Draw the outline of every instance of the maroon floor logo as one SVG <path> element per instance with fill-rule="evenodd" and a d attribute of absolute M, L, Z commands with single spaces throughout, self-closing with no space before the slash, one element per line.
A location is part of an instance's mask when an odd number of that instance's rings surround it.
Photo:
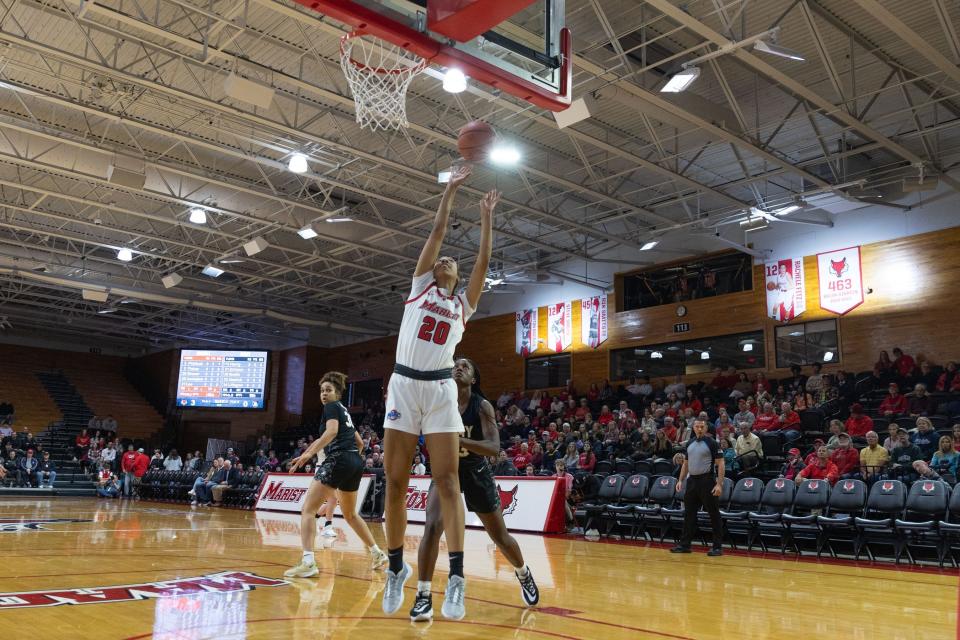
<path fill-rule="evenodd" d="M 267 578 L 246 572 L 235 571 L 210 574 L 197 577 L 158 582 L 106 587 L 93 587 L 63 590 L 0 593 L 0 611 L 8 609 L 93 604 L 113 602 L 122 602 L 190 595 L 201 593 L 223 593 L 249 591 L 259 587 L 270 587 L 289 584 L 287 581 Z"/>
<path fill-rule="evenodd" d="M 54 519 L 31 519 L 25 520 L 19 519 L 15 520 L 11 519 L 0 519 L 0 533 L 7 532 L 17 532 L 31 530 L 44 530 L 47 528 L 42 525 L 50 524 L 65 523 L 82 523 L 93 522 L 93 520 L 87 519 L 72 519 L 56 518 Z"/>

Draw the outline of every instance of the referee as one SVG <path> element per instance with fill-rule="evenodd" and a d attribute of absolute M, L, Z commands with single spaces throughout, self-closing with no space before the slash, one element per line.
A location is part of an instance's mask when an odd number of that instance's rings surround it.
<path fill-rule="evenodd" d="M 685 479 L 687 483 L 684 499 L 685 508 L 683 533 L 678 545 L 671 549 L 671 553 L 690 553 L 692 541 L 697 533 L 698 513 L 701 506 L 709 513 L 713 532 L 713 545 L 711 550 L 707 552 L 707 556 L 722 556 L 722 523 L 719 508 L 718 499 L 722 492 L 724 476 L 724 459 L 717 442 L 707 431 L 706 422 L 697 419 L 693 424 L 694 437 L 689 440 L 686 446 L 684 459 L 676 487 L 678 493 L 682 490 Z"/>

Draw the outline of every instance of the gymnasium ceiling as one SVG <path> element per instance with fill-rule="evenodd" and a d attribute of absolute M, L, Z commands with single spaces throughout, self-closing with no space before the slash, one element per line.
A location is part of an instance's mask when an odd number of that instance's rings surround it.
<path fill-rule="evenodd" d="M 567 0 L 567 23 L 574 35 L 575 96 L 588 99 L 593 117 L 561 131 L 550 114 L 480 87 L 453 98 L 434 76 L 416 78 L 407 99 L 411 127 L 398 133 L 368 133 L 355 125 L 352 100 L 336 58 L 342 26 L 287 0 L 0 0 L 0 330 L 101 340 L 139 349 L 188 344 L 213 348 L 383 334 L 397 330 L 401 300 L 439 198 L 436 174 L 456 159 L 455 133 L 468 119 L 484 118 L 523 149 L 525 159 L 516 171 L 479 169 L 459 199 L 459 226 L 448 235 L 448 249 L 469 270 L 476 244 L 479 194 L 495 185 L 506 193 L 496 224 L 493 271 L 517 284 L 574 279 L 564 270 L 571 260 L 615 261 L 625 269 L 719 248 L 712 238 L 718 229 L 729 240 L 745 242 L 741 225 L 753 206 L 770 212 L 802 198 L 810 207 L 773 224 L 826 224 L 846 210 L 895 200 L 906 177 L 939 176 L 940 185 L 958 191 L 960 184 L 946 174 L 960 163 L 960 6 L 944 0 Z M 803 53 L 803 63 L 740 47 L 701 64 L 701 77 L 683 94 L 662 94 L 658 90 L 681 63 L 779 26 L 779 44 Z M 276 89 L 271 107 L 261 108 L 226 97 L 223 84 L 231 70 Z M 144 170 L 143 187 L 123 187 L 106 179 L 110 164 Z M 347 214 L 354 222 L 321 225 L 321 237 L 305 241 L 295 232 L 312 220 Z M 296 176 L 285 168 L 295 150 L 310 156 L 310 173 Z M 111 290 L 107 302 L 84 301 L 77 283 Z M 260 236 L 270 247 L 251 258 L 240 247 Z M 200 206 L 208 213 L 207 225 L 189 223 L 189 209 Z M 178 287 L 164 289 L 160 278 L 174 271 L 184 278 Z M 216 280 L 200 273 L 210 263 L 227 271 Z M 132 249 L 133 261 L 118 262 L 117 249 Z M 661 241 L 651 252 L 638 249 L 653 238 Z M 527 24 L 508 27 L 520 36 Z"/>

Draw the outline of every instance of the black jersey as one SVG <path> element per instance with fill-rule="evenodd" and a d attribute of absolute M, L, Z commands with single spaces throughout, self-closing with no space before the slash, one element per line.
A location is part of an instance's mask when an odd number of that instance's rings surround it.
<path fill-rule="evenodd" d="M 325 447 L 324 451 L 328 456 L 347 451 L 357 451 L 355 436 L 355 430 L 350 414 L 339 401 L 325 404 L 323 414 L 323 428 L 321 432 L 325 431 L 328 420 L 335 419 L 339 422 L 338 432 L 332 442 Z"/>
<path fill-rule="evenodd" d="M 476 393 L 471 393 L 471 397 L 467 404 L 466 408 L 461 414 L 465 432 L 463 437 L 477 441 L 482 441 L 485 439 L 483 433 L 480 410 L 483 397 Z M 484 457 L 480 455 L 461 448 L 460 453 L 461 463 L 478 463 L 484 461 Z"/>

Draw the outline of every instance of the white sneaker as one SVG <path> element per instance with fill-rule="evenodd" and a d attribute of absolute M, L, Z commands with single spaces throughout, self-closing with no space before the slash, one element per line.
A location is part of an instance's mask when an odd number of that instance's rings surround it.
<path fill-rule="evenodd" d="M 306 563 L 303 559 L 297 566 L 296 566 L 284 572 L 284 577 L 299 577 L 303 578 L 316 576 L 319 573 L 318 568 L 315 562 Z"/>
<path fill-rule="evenodd" d="M 378 550 L 371 551 L 371 563 L 372 569 L 376 570 L 381 567 L 388 563 L 388 558 L 387 554 L 383 551 L 378 549 Z"/>
<path fill-rule="evenodd" d="M 187 496 L 188 495 L 192 497 L 196 495 L 195 491 L 191 489 L 191 490 L 187 492 Z"/>
<path fill-rule="evenodd" d="M 403 589 L 405 584 L 412 575 L 412 569 L 408 563 L 404 562 L 403 567 L 399 573 L 394 573 L 388 568 L 385 573 L 386 579 L 386 583 L 383 596 L 382 609 L 385 614 L 391 615 L 401 608 L 403 603 L 404 595 Z"/>
<path fill-rule="evenodd" d="M 321 532 L 322 536 L 334 538 L 338 536 L 336 529 L 332 525 L 328 525 L 323 528 Z"/>
<path fill-rule="evenodd" d="M 464 618 L 465 614 L 464 596 L 465 592 L 465 582 L 464 578 L 457 576 L 450 576 L 446 589 L 444 600 L 441 611 L 444 618 L 455 620 L 460 620 Z"/>

